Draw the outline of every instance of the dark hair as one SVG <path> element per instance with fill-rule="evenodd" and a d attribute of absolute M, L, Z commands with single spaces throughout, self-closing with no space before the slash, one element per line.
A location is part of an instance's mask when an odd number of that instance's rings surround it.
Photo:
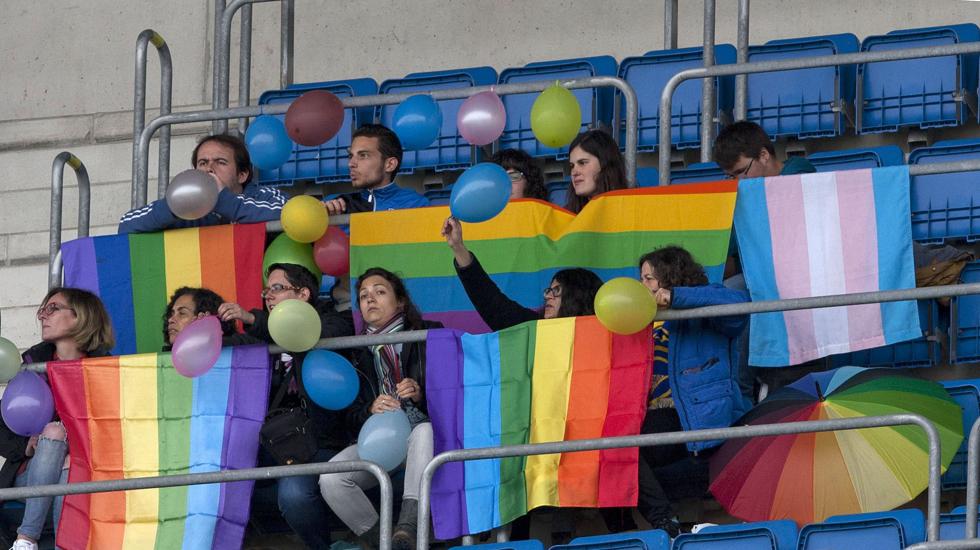
<path fill-rule="evenodd" d="M 644 255 L 639 259 L 638 266 L 641 270 L 644 263 L 649 263 L 657 275 L 660 287 L 670 289 L 677 287 L 702 286 L 708 284 L 708 279 L 701 265 L 695 261 L 692 255 L 685 249 L 679 246 L 672 245 L 657 249 Z"/>
<path fill-rule="evenodd" d="M 404 308 L 403 313 L 405 317 L 404 329 L 409 330 L 415 330 L 425 328 L 421 313 L 413 302 L 402 279 L 397 274 L 380 267 L 374 267 L 366 270 L 358 279 L 354 290 L 356 294 L 351 298 L 359 303 L 359 299 L 360 289 L 364 281 L 371 276 L 379 276 L 384 279 L 391 285 L 396 298 L 404 303 Z"/>
<path fill-rule="evenodd" d="M 320 284 L 316 279 L 315 275 L 306 268 L 297 264 L 289 263 L 273 263 L 268 268 L 266 272 L 266 277 L 275 270 L 281 270 L 289 284 L 296 287 L 305 288 L 309 290 L 309 296 L 307 300 L 311 304 L 315 302 L 319 294 Z"/>
<path fill-rule="evenodd" d="M 602 130 L 590 130 L 578 135 L 569 147 L 569 152 L 580 146 L 585 152 L 597 157 L 600 165 L 600 171 L 596 178 L 596 187 L 594 195 L 616 189 L 626 188 L 626 172 L 623 157 L 615 140 L 606 132 Z M 575 194 L 573 186 L 570 182 L 566 208 L 574 213 L 578 213 L 589 201 L 591 197 L 581 197 Z"/>
<path fill-rule="evenodd" d="M 243 184 L 243 187 L 248 185 L 252 181 L 253 171 L 249 153 L 245 143 L 239 138 L 235 136 L 227 134 L 214 134 L 216 135 L 207 136 L 200 140 L 196 146 L 192 154 L 192 167 L 197 168 L 198 154 L 199 150 L 205 143 L 212 142 L 216 142 L 226 146 L 232 149 L 236 165 L 236 170 L 238 173 L 247 172 L 248 176 Z"/>
<path fill-rule="evenodd" d="M 764 148 L 771 155 L 775 156 L 775 147 L 763 128 L 754 122 L 746 121 L 739 121 L 728 126 L 721 130 L 714 143 L 713 154 L 714 160 L 723 170 L 728 171 L 736 165 L 741 156 L 751 159 L 757 159 Z"/>
<path fill-rule="evenodd" d="M 595 296 L 602 284 L 602 280 L 592 271 L 580 268 L 562 269 L 554 274 L 553 279 L 561 285 L 561 303 L 556 316 L 561 317 L 594 315 L 594 302 Z"/>
<path fill-rule="evenodd" d="M 396 158 L 398 163 L 394 170 L 387 173 L 392 181 L 395 176 L 402 163 L 403 153 L 403 148 L 399 138 L 392 130 L 385 126 L 378 124 L 369 123 L 361 126 L 353 133 L 352 140 L 359 137 L 377 138 L 378 142 L 378 148 L 382 156 L 383 162 L 389 158 Z"/>
<path fill-rule="evenodd" d="M 525 197 L 547 200 L 548 194 L 540 168 L 528 153 L 517 149 L 503 149 L 494 154 L 491 161 L 507 169 L 516 170 L 524 175 L 526 184 L 524 193 Z"/>
<path fill-rule="evenodd" d="M 179 298 L 186 295 L 190 295 L 194 302 L 195 306 L 194 314 L 204 313 L 210 315 L 216 315 L 219 307 L 225 300 L 221 296 L 209 289 L 203 288 L 180 287 L 173 294 L 168 304 L 163 317 L 163 328 L 164 340 L 166 343 L 168 337 L 167 324 L 170 317 L 172 315 L 175 303 Z M 235 333 L 235 326 L 234 321 L 221 321 L 222 335 L 227 336 Z"/>
<path fill-rule="evenodd" d="M 69 287 L 54 287 L 48 291 L 41 303 L 42 306 L 47 305 L 48 301 L 56 294 L 62 294 L 67 304 L 74 312 L 76 319 L 75 326 L 68 332 L 79 350 L 88 354 L 96 352 L 107 352 L 115 346 L 114 333 L 110 318 L 100 298 L 88 290 Z"/>

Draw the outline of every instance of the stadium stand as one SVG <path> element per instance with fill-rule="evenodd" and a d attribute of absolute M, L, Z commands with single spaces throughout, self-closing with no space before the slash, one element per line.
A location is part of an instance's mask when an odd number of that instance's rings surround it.
<path fill-rule="evenodd" d="M 963 380 L 946 380 L 940 382 L 950 395 L 961 407 L 964 432 L 965 434 L 980 415 L 980 379 L 965 379 Z M 942 486 L 944 490 L 965 489 L 966 485 L 967 442 L 965 438 L 942 478 Z"/>
<path fill-rule="evenodd" d="M 672 545 L 672 550 L 791 550 L 796 548 L 798 534 L 797 525 L 792 520 L 774 520 L 776 521 L 753 522 L 741 524 L 708 526 L 695 533 L 684 533 L 675 538 Z"/>
<path fill-rule="evenodd" d="M 806 157 L 819 172 L 872 168 L 888 166 L 896 166 L 905 164 L 904 154 L 898 146 L 890 145 L 868 148 L 828 151 L 811 154 Z"/>
<path fill-rule="evenodd" d="M 863 547 L 878 550 L 898 550 L 925 540 L 925 528 L 922 511 L 915 509 L 905 509 L 888 512 L 877 512 L 860 514 L 833 516 L 823 522 L 806 525 L 800 530 L 798 549 L 803 550 L 813 550 L 827 548 Z"/>
<path fill-rule="evenodd" d="M 911 180 L 911 194 L 912 232 L 913 238 L 922 243 L 941 243 L 948 239 L 964 239 L 969 242 L 980 240 L 980 200 L 977 193 L 980 171 L 959 172 L 913 176 Z M 914 165 L 980 159 L 980 140 L 974 139 L 941 141 L 930 147 L 915 149 L 909 156 L 909 165 Z"/>

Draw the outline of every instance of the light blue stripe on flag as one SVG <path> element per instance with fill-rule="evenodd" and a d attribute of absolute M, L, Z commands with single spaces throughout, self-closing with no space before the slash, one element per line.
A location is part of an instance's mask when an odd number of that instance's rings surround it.
<path fill-rule="evenodd" d="M 464 448 L 493 447 L 500 445 L 500 364 L 499 339 L 496 333 L 481 335 L 463 334 L 460 339 L 464 356 L 463 373 Z M 465 461 L 465 493 L 469 532 L 476 533 L 490 530 L 499 524 L 498 494 L 499 490 L 499 459 Z"/>

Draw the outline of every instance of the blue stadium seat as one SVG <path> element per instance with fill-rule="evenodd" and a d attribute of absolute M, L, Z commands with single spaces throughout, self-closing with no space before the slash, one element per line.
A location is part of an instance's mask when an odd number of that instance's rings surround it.
<path fill-rule="evenodd" d="M 548 202 L 564 208 L 567 202 L 568 196 L 568 189 L 570 182 L 569 180 L 562 180 L 562 181 L 547 183 L 548 197 Z"/>
<path fill-rule="evenodd" d="M 707 182 L 729 179 L 715 162 L 705 162 L 703 163 L 693 163 L 682 169 L 671 171 L 670 180 L 671 184 L 677 184 Z"/>
<path fill-rule="evenodd" d="M 654 187 L 659 185 L 659 172 L 657 168 L 650 167 L 636 168 L 636 187 Z"/>
<path fill-rule="evenodd" d="M 500 543 L 491 543 L 467 546 L 455 546 L 449 550 L 466 550 L 470 549 L 491 550 L 544 550 L 543 544 L 539 541 L 535 539 L 530 540 L 516 541 L 512 541 Z"/>
<path fill-rule="evenodd" d="M 654 550 L 670 550 L 670 539 L 666 531 L 659 530 L 654 530 L 627 532 L 605 535 L 582 537 L 575 538 L 568 544 L 552 546 L 550 550 L 619 549 Z"/>
<path fill-rule="evenodd" d="M 592 57 L 531 63 L 523 67 L 505 69 L 500 73 L 499 83 L 504 84 L 535 81 L 580 78 L 596 76 L 616 76 L 617 61 L 609 55 Z M 530 114 L 532 106 L 539 93 L 533 93 L 501 95 L 507 114 L 507 123 L 498 144 L 500 149 L 514 148 L 523 150 L 534 157 L 549 157 L 566 158 L 568 153 L 567 147 L 556 149 L 548 147 L 537 141 L 531 129 Z M 582 131 L 601 126 L 611 126 L 614 103 L 614 90 L 608 87 L 571 90 L 580 103 L 582 118 Z"/>
<path fill-rule="evenodd" d="M 697 533 L 684 533 L 675 538 L 672 545 L 672 550 L 789 550 L 795 548 L 797 541 L 797 526 L 793 520 L 776 520 L 760 522 L 706 527 Z"/>
<path fill-rule="evenodd" d="M 980 295 L 969 295 L 953 298 L 955 307 L 951 309 L 952 320 L 951 318 L 950 337 L 951 342 L 950 353 L 950 361 L 956 364 L 980 361 Z M 966 265 L 961 275 L 963 283 L 980 283 L 980 261 L 975 261 Z"/>
<path fill-rule="evenodd" d="M 816 550 L 846 548 L 884 550 L 898 550 L 925 540 L 925 524 L 922 512 L 916 509 L 894 510 L 896 511 L 834 516 L 822 523 L 810 524 L 802 528 L 799 534 L 798 550 Z"/>
<path fill-rule="evenodd" d="M 643 55 L 624 59 L 620 65 L 619 76 L 630 84 L 636 92 L 638 101 L 638 151 L 655 151 L 659 142 L 659 107 L 661 95 L 668 80 L 682 70 L 702 67 L 703 48 L 698 47 L 673 50 L 651 51 Z M 676 90 L 672 99 L 671 120 L 671 146 L 678 149 L 700 147 L 700 136 L 702 88 L 702 79 L 684 81 Z M 717 108 L 713 116 L 718 116 L 719 112 L 730 112 L 733 100 L 733 77 L 716 78 Z M 727 43 L 715 46 L 715 64 L 733 64 L 736 58 L 735 48 Z M 625 108 L 621 106 L 620 116 L 625 117 Z"/>
<path fill-rule="evenodd" d="M 845 150 L 830 151 L 812 154 L 806 157 L 815 167 L 818 172 L 824 172 L 870 168 L 905 165 L 904 154 L 898 146 L 890 145 L 877 147 Z"/>
<path fill-rule="evenodd" d="M 934 337 L 937 331 L 938 312 L 937 305 L 934 300 L 919 300 L 918 304 L 920 327 L 924 334 L 921 338 L 865 350 L 831 356 L 833 367 L 848 366 L 877 367 L 925 367 L 937 365 L 942 360 L 940 342 Z"/>
<path fill-rule="evenodd" d="M 423 194 L 429 201 L 431 206 L 443 206 L 448 205 L 452 190 L 452 185 L 438 189 L 431 189 L 424 192 Z"/>
<path fill-rule="evenodd" d="M 292 153 L 289 158 L 280 168 L 273 170 L 258 170 L 256 182 L 263 185 L 286 185 L 298 180 L 313 180 L 319 183 L 345 181 L 349 179 L 348 152 L 353 131 L 362 124 L 373 122 L 373 107 L 353 109 L 346 109 L 343 123 L 337 135 L 320 146 L 310 147 L 294 144 Z M 326 90 L 341 98 L 378 94 L 378 86 L 375 80 L 367 78 L 349 80 L 299 84 L 295 84 L 283 90 L 273 90 L 264 92 L 259 99 L 259 105 L 269 105 L 289 103 L 304 93 L 311 90 Z M 281 121 L 286 115 L 276 115 Z"/>
<path fill-rule="evenodd" d="M 895 132 L 899 127 L 912 126 L 923 128 L 959 125 L 965 123 L 967 110 L 960 94 L 974 95 L 977 89 L 978 54 L 938 57 L 862 64 L 858 66 L 858 95 L 857 100 L 859 133 Z M 980 40 L 980 28 L 971 23 L 950 26 L 892 31 L 885 35 L 866 37 L 862 43 L 861 51 L 881 51 L 955 44 Z"/>
<path fill-rule="evenodd" d="M 980 240 L 980 171 L 960 172 L 912 176 L 911 183 L 912 236 L 915 240 L 925 243 L 940 243 L 949 238 L 964 238 L 970 242 Z M 939 141 L 933 146 L 914 150 L 909 156 L 909 165 L 937 163 L 980 159 L 980 139 Z"/>
<path fill-rule="evenodd" d="M 748 75 L 747 118 L 761 125 L 771 137 L 792 136 L 802 138 L 842 136 L 846 128 L 847 114 L 853 111 L 856 69 L 854 65 L 835 66 L 752 74 Z M 786 60 L 858 52 L 859 43 L 855 34 L 843 34 L 775 40 L 762 45 L 749 47 L 749 62 Z"/>
<path fill-rule="evenodd" d="M 430 147 L 417 151 L 404 151 L 401 171 L 406 172 L 422 168 L 432 168 L 438 171 L 469 167 L 474 161 L 473 154 L 474 148 L 459 134 L 456 124 L 457 112 L 465 99 L 438 100 L 443 119 L 440 135 Z M 431 72 L 412 73 L 403 78 L 383 81 L 379 88 L 380 93 L 405 93 L 488 85 L 495 84 L 497 76 L 496 71 L 490 67 L 477 67 Z M 390 127 L 397 105 L 379 106 L 376 113 L 381 124 Z"/>
<path fill-rule="evenodd" d="M 941 514 L 940 519 L 940 540 L 960 540 L 965 538 L 966 510 L 965 506 L 959 506 L 953 509 L 951 513 Z M 980 524 L 980 519 L 977 523 Z"/>
<path fill-rule="evenodd" d="M 943 490 L 952 489 L 964 489 L 966 485 L 967 443 L 966 437 L 973 424 L 980 415 L 980 379 L 968 379 L 964 380 L 947 380 L 939 382 L 962 409 L 964 440 L 955 455 L 948 469 L 942 477 L 942 486 Z"/>

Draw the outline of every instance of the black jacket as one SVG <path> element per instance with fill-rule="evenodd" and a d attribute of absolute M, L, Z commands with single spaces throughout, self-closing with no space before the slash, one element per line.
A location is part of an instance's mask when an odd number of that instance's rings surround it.
<path fill-rule="evenodd" d="M 471 254 L 473 259 L 469 266 L 462 268 L 454 261 L 457 274 L 470 300 L 481 317 L 492 331 L 498 331 L 528 321 L 538 320 L 543 317 L 539 312 L 525 307 L 507 297 L 491 279 L 475 256 Z"/>

